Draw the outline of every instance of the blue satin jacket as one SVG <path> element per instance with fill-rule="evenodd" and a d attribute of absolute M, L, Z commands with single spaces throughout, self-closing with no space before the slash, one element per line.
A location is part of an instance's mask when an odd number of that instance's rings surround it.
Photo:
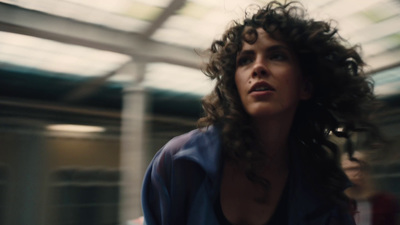
<path fill-rule="evenodd" d="M 214 211 L 214 203 L 218 194 L 222 170 L 222 162 L 219 131 L 214 126 L 204 130 L 195 130 L 172 139 L 155 155 L 148 168 L 145 175 L 142 190 L 142 207 L 146 225 L 220 225 Z M 331 204 L 327 204 L 308 188 L 309 184 L 304 181 L 299 160 L 295 160 L 297 154 L 293 150 L 291 155 L 293 164 L 289 183 L 289 225 L 355 225 L 351 215 L 341 212 L 338 207 Z"/>

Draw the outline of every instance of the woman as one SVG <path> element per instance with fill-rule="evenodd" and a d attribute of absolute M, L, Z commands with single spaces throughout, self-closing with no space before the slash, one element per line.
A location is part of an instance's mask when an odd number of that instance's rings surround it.
<path fill-rule="evenodd" d="M 258 10 L 254 15 L 247 15 L 243 22 L 237 22 L 227 30 L 221 39 L 213 42 L 210 49 L 210 60 L 203 72 L 212 79 L 216 79 L 217 83 L 212 93 L 204 98 L 203 105 L 205 116 L 199 120 L 200 128 L 172 139 L 156 154 L 146 173 L 143 187 L 142 200 L 145 222 L 149 225 L 203 225 L 232 224 L 257 225 L 266 224 L 341 225 L 354 224 L 347 199 L 342 191 L 350 185 L 339 164 L 338 147 L 328 140 L 329 133 L 348 138 L 351 132 L 369 129 L 368 114 L 371 110 L 373 100 L 372 85 L 362 71 L 363 62 L 355 48 L 346 46 L 329 23 L 307 19 L 302 8 L 295 3 L 281 4 L 275 1 Z"/>

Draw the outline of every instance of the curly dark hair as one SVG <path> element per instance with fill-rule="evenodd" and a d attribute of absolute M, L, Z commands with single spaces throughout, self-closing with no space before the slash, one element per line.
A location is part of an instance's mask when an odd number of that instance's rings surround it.
<path fill-rule="evenodd" d="M 308 176 L 316 183 L 320 184 L 318 189 L 329 195 L 341 196 L 346 182 L 345 176 L 339 165 L 339 147 L 329 140 L 329 134 L 350 139 L 351 134 L 355 132 L 367 133 L 372 137 L 379 137 L 370 121 L 370 115 L 376 107 L 372 81 L 363 71 L 364 63 L 358 52 L 358 46 L 352 46 L 339 36 L 336 28 L 332 27 L 331 22 L 318 21 L 308 18 L 306 12 L 298 1 L 282 4 L 274 0 L 264 7 L 259 7 L 257 12 L 253 14 L 247 13 L 245 18 L 242 22 L 235 21 L 229 29 L 225 32 L 220 40 L 215 40 L 208 51 L 210 58 L 203 71 L 209 78 L 216 79 L 216 85 L 212 93 L 205 97 L 202 102 L 205 114 L 198 122 L 200 127 L 214 125 L 221 128 L 222 144 L 222 150 L 225 158 L 235 160 L 245 160 L 248 166 L 246 174 L 251 181 L 258 182 L 268 189 L 269 183 L 257 175 L 257 170 L 262 163 L 265 156 L 255 148 L 251 148 L 256 140 L 251 126 L 249 115 L 245 112 L 240 99 L 235 82 L 236 58 L 242 47 L 244 41 L 252 45 L 257 39 L 256 28 L 263 28 L 271 37 L 285 42 L 294 52 L 298 58 L 302 74 L 312 87 L 312 96 L 309 100 L 303 101 L 298 106 L 292 127 L 290 137 L 302 153 Z M 346 148 L 351 152 L 353 148 Z"/>

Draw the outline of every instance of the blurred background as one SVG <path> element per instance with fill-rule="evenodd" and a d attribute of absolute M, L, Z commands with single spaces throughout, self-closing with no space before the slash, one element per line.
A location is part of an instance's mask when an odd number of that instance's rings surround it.
<path fill-rule="evenodd" d="M 268 1 L 256 0 L 0 0 L 0 224 L 14 225 L 81 224 L 132 224 L 132 220 L 142 215 L 140 204 L 140 188 L 144 172 L 154 153 L 172 137 L 196 128 L 196 121 L 201 115 L 201 98 L 211 90 L 213 83 L 204 76 L 199 69 L 204 60 L 200 53 L 210 45 L 213 39 L 218 38 L 231 20 L 242 18 L 244 11 L 249 4 L 263 5 Z M 375 91 L 385 105 L 375 118 L 391 142 L 386 154 L 373 162 L 373 177 L 378 189 L 388 191 L 400 198 L 400 121 L 400 0 L 301 0 L 313 17 L 324 19 L 332 18 L 336 20 L 342 36 L 354 44 L 361 44 L 363 56 L 368 65 L 367 72 L 373 75 L 376 84 Z"/>

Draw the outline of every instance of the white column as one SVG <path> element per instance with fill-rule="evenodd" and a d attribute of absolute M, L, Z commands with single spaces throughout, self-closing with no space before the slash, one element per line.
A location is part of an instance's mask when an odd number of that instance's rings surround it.
<path fill-rule="evenodd" d="M 121 180 L 120 209 L 120 224 L 123 225 L 127 224 L 127 221 L 134 219 L 142 215 L 140 196 L 141 192 L 141 187 L 145 165 L 144 166 L 145 149 L 144 145 L 146 136 L 145 122 L 146 100 L 146 92 L 143 87 L 139 87 L 138 82 L 132 82 L 135 83 L 124 89 L 123 97 L 122 126 L 122 138 L 120 160 L 120 167 L 122 174 Z M 133 76 L 135 76 L 135 81 L 140 81 L 142 76 L 144 75 L 144 64 L 137 64 L 136 62 L 135 66 L 130 66 L 125 68 L 136 68 L 131 71 Z"/>
<path fill-rule="evenodd" d="M 45 171 L 46 163 L 43 138 L 39 133 L 28 133 L 17 135 L 11 139 L 12 143 L 13 149 L 5 149 L 10 151 L 12 168 L 10 168 L 9 187 L 7 191 L 7 197 L 10 201 L 9 207 L 6 211 L 8 214 L 6 224 L 15 225 L 23 225 L 27 224 L 34 225 L 40 225 L 44 224 L 45 194 Z M 8 140 L 1 141 L 5 143 L 6 148 Z"/>

